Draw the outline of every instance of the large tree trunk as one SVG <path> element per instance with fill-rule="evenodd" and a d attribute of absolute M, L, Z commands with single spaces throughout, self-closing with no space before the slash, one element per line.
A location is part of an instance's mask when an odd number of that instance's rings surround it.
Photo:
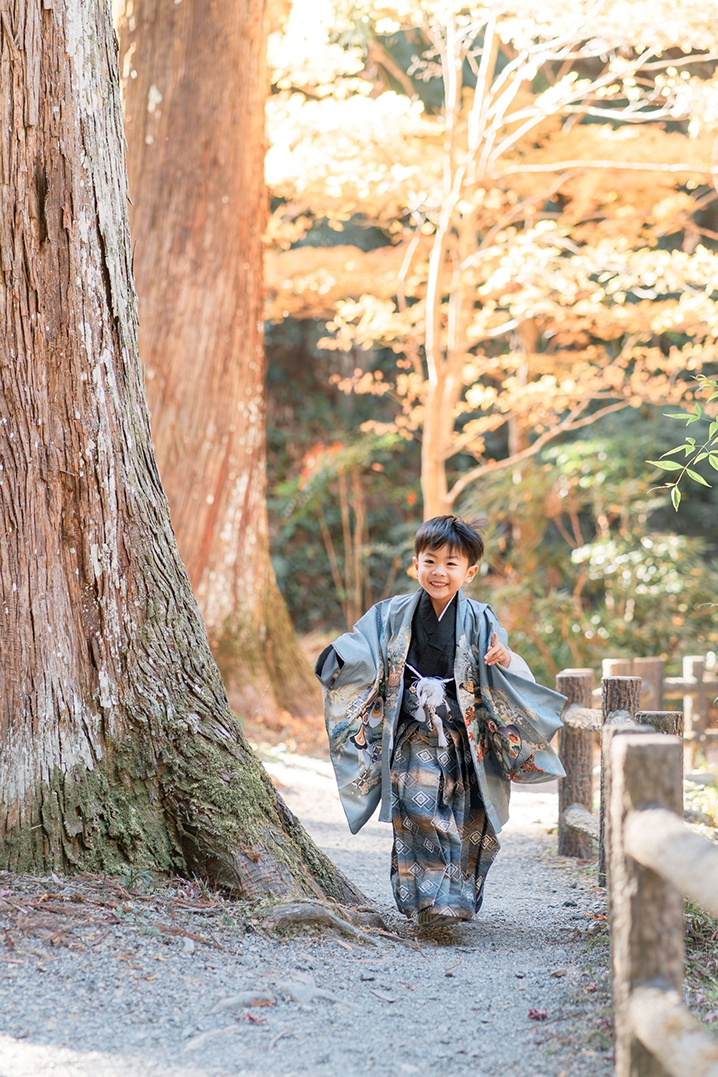
<path fill-rule="evenodd" d="M 0 650 L 0 867 L 20 870 L 78 867 L 102 872 L 132 865 L 199 874 L 249 896 L 267 891 L 348 894 L 351 890 L 288 812 L 244 740 L 233 717 L 172 532 L 167 505 L 153 456 L 137 346 L 136 305 L 132 277 L 116 41 L 107 5 L 97 0 L 43 7 L 42 0 L 17 0 L 1 14 L 0 69 L 0 455 L 2 646 Z"/>
<path fill-rule="evenodd" d="M 199 0 L 189 3 L 132 0 L 119 20 L 135 269 L 141 322 L 140 349 L 146 368 L 147 392 L 155 450 L 178 544 L 233 705 L 244 712 L 275 703 L 297 715 L 321 710 L 318 688 L 296 639 L 270 563 L 266 506 L 262 243 L 267 197 L 264 182 L 264 108 L 268 91 L 265 0 Z"/>

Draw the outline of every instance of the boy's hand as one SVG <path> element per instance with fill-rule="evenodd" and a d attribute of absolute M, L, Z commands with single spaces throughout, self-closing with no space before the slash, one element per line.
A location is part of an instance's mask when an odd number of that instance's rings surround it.
<path fill-rule="evenodd" d="M 492 665 L 497 663 L 503 668 L 508 668 L 511 658 L 511 654 L 508 648 L 503 644 L 498 642 L 498 636 L 495 631 L 491 641 L 491 645 L 487 651 L 485 657 L 485 661 L 487 665 Z"/>

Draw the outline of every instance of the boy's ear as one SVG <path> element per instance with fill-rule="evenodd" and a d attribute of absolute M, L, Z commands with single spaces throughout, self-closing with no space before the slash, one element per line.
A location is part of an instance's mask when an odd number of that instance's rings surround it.
<path fill-rule="evenodd" d="M 470 583 L 478 572 L 479 567 L 478 563 L 469 567 L 465 580 L 466 583 Z"/>
<path fill-rule="evenodd" d="M 413 556 L 413 565 L 414 569 L 418 574 L 418 570 L 419 564 L 417 556 Z"/>

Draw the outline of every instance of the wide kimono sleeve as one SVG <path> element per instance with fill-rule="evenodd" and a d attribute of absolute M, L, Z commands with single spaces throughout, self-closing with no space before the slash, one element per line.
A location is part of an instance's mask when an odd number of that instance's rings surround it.
<path fill-rule="evenodd" d="M 374 812 L 381 798 L 381 753 L 385 697 L 385 662 L 382 645 L 382 624 L 379 610 L 375 606 L 355 624 L 352 632 L 345 633 L 321 653 L 315 665 L 315 673 L 322 685 L 325 720 L 331 757 L 341 801 L 352 833 L 356 833 Z"/>
<path fill-rule="evenodd" d="M 480 691 L 486 731 L 493 755 L 505 778 L 517 783 L 532 783 L 554 780 L 565 775 L 564 768 L 549 741 L 562 726 L 561 713 L 566 700 L 565 696 L 519 673 L 504 669 L 497 664 L 487 667 L 482 654 L 480 664 Z M 487 640 L 496 632 L 500 641 L 508 647 L 508 637 L 491 606 L 485 606 Z"/>

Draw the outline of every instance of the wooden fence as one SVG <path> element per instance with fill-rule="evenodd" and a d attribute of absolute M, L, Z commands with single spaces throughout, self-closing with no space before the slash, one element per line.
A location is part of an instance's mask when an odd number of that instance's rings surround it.
<path fill-rule="evenodd" d="M 687 895 L 718 916 L 718 847 L 690 830 L 683 821 L 683 712 L 639 709 L 646 678 L 629 674 L 604 676 L 600 689 L 601 707 L 596 708 L 592 669 L 564 670 L 557 678 L 557 689 L 567 696 L 558 748 L 567 774 L 559 786 L 559 854 L 584 857 L 591 854 L 593 840 L 599 843 L 599 883 L 608 884 L 616 1051 L 616 1077 L 718 1077 L 718 1039 L 700 1025 L 681 1002 L 684 961 L 683 897 Z M 593 746 L 597 733 L 601 737 L 600 806 L 598 816 L 593 814 Z M 656 692 L 650 701 L 660 703 L 663 697 Z"/>
<path fill-rule="evenodd" d="M 706 656 L 690 655 L 682 658 L 682 676 L 664 676 L 664 663 L 660 658 L 652 657 L 625 659 L 607 659 L 602 662 L 602 671 L 604 678 L 618 675 L 640 677 L 642 682 L 641 706 L 647 710 L 662 710 L 666 699 L 681 699 L 684 718 L 684 743 L 692 750 L 699 746 L 718 744 L 718 729 L 708 729 L 708 713 L 712 702 L 718 694 L 718 666 L 708 670 Z"/>
<path fill-rule="evenodd" d="M 702 1027 L 683 1004 L 684 954 L 684 897 L 689 897 L 718 916 L 718 846 L 694 832 L 682 821 L 682 738 L 655 734 L 615 736 L 610 747 L 611 784 L 607 859 L 616 1059 L 615 1077 L 657 1077 L 666 1073 L 679 1077 L 718 1077 L 718 1038 Z"/>

